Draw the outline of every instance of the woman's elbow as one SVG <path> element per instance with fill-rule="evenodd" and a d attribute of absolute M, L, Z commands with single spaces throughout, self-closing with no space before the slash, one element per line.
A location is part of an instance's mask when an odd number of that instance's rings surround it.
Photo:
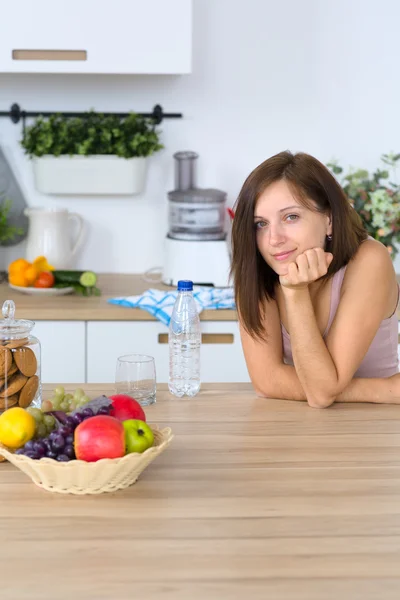
<path fill-rule="evenodd" d="M 332 405 L 335 401 L 335 398 L 324 396 L 307 396 L 307 402 L 310 407 L 315 408 L 321 409 L 323 408 L 327 408 Z"/>
<path fill-rule="evenodd" d="M 259 388 L 254 386 L 254 390 L 255 392 L 257 397 L 266 398 L 268 397 L 268 394 L 264 391 Z"/>

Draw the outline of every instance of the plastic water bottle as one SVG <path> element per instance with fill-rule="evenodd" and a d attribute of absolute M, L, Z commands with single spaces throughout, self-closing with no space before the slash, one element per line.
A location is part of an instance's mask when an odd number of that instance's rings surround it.
<path fill-rule="evenodd" d="M 169 327 L 169 391 L 177 397 L 188 396 L 194 396 L 199 392 L 201 383 L 200 376 L 200 357 L 201 335 L 200 321 L 193 294 L 193 281 L 182 280 L 178 282 L 178 295 L 173 310 Z"/>

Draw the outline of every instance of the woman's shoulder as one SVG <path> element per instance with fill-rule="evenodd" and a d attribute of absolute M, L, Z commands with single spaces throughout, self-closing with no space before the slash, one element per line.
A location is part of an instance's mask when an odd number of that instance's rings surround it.
<path fill-rule="evenodd" d="M 388 250 L 386 246 L 377 240 L 369 237 L 362 242 L 354 256 L 349 263 L 349 267 L 353 267 L 354 265 L 366 267 L 367 265 L 372 266 L 379 266 L 386 267 L 394 271 L 392 261 Z"/>
<path fill-rule="evenodd" d="M 380 242 L 369 237 L 361 243 L 357 251 L 348 264 L 346 270 L 343 282 L 344 289 L 350 285 L 356 285 L 360 280 L 370 279 L 376 282 L 380 281 L 386 285 L 392 281 L 394 285 L 397 285 L 395 272 L 392 260 L 386 246 Z"/>

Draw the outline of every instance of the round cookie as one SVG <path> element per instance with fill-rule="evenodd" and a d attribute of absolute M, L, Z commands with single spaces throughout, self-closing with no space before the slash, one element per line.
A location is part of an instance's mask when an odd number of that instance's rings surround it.
<path fill-rule="evenodd" d="M 6 374 L 10 368 L 12 364 L 12 355 L 11 351 L 7 348 L 2 346 L 0 346 L 0 378 L 4 379 Z"/>
<path fill-rule="evenodd" d="M 18 392 L 24 386 L 28 379 L 26 376 L 19 372 L 10 378 L 8 382 L 6 387 L 0 391 L 0 398 L 10 397 Z"/>
<path fill-rule="evenodd" d="M 34 398 L 36 394 L 37 390 L 39 386 L 39 378 L 35 375 L 28 379 L 23 387 L 20 392 L 19 397 L 19 404 L 22 408 L 26 408 L 30 405 Z"/>
<path fill-rule="evenodd" d="M 11 367 L 6 374 L 5 378 L 0 378 L 0 392 L 4 385 L 8 385 L 8 383 L 10 379 L 18 370 L 18 369 L 17 365 L 13 362 L 11 366 Z"/>
<path fill-rule="evenodd" d="M 22 374 L 28 377 L 32 377 L 36 373 L 37 369 L 37 362 L 35 354 L 30 348 L 26 347 L 21 347 L 13 350 L 13 354 L 14 360 L 18 368 Z"/>
<path fill-rule="evenodd" d="M 22 338 L 13 340 L 9 340 L 5 345 L 6 348 L 13 349 L 18 348 L 24 346 L 28 343 L 28 338 L 24 337 L 26 338 Z"/>
<path fill-rule="evenodd" d="M 3 411 L 14 406 L 18 404 L 19 396 L 19 394 L 14 394 L 14 395 L 4 398 L 0 398 L 0 411 Z"/>
<path fill-rule="evenodd" d="M 9 378 L 18 371 L 18 367 L 15 362 L 13 362 L 10 368 L 7 373 L 7 378 Z"/>

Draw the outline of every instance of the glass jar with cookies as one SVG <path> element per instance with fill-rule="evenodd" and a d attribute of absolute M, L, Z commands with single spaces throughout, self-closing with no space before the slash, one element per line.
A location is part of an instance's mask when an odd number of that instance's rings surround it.
<path fill-rule="evenodd" d="M 0 322 L 0 413 L 14 406 L 25 408 L 29 406 L 40 407 L 41 401 L 41 389 L 40 366 L 41 352 L 39 340 L 30 333 L 35 324 L 32 320 L 14 319 L 15 311 L 15 303 L 11 300 L 5 300 L 2 309 L 3 318 Z"/>

